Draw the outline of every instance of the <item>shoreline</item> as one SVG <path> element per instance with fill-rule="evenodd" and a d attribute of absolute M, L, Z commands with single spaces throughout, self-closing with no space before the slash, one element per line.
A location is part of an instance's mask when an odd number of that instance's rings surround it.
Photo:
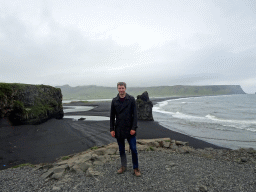
<path fill-rule="evenodd" d="M 63 120 L 52 119 L 40 125 L 30 125 L 12 126 L 7 119 L 0 119 L 0 126 L 1 134 L 0 149 L 1 153 L 0 158 L 0 170 L 9 168 L 16 165 L 26 163 L 36 164 L 41 163 L 51 163 L 61 156 L 64 156 L 84 151 L 94 146 L 99 146 L 111 143 L 116 142 L 116 139 L 111 137 L 109 130 L 109 121 L 73 121 L 70 119 L 61 119 Z M 149 139 L 164 138 L 168 137 L 174 140 L 189 142 L 189 146 L 193 147 L 196 149 L 210 148 L 219 149 L 228 149 L 215 145 L 211 144 L 201 140 L 170 130 L 162 126 L 158 122 L 152 121 L 138 121 L 137 139 Z M 70 115 L 106 116 L 109 117 L 111 102 L 105 102 L 93 102 L 89 103 L 79 102 L 73 102 L 69 104 L 64 104 L 64 106 L 72 105 L 95 106 L 92 110 L 81 112 L 76 112 L 66 113 Z M 152 104 L 169 99 L 174 99 L 174 97 L 170 98 L 160 98 L 152 99 Z"/>

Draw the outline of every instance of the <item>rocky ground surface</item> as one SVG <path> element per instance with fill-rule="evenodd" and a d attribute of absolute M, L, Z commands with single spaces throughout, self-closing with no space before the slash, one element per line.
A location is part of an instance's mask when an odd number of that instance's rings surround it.
<path fill-rule="evenodd" d="M 117 143 L 113 143 L 106 146 L 95 147 L 87 151 L 64 157 L 52 164 L 42 164 L 31 167 L 27 166 L 14 169 L 9 169 L 0 171 L 0 191 L 168 191 L 240 191 L 256 191 L 256 150 L 252 149 L 227 150 L 223 149 L 215 149 L 209 148 L 196 150 L 188 146 L 189 143 L 172 140 L 168 138 L 158 139 L 137 140 L 137 148 L 139 152 L 139 164 L 142 176 L 137 178 L 133 174 L 131 159 L 128 144 L 126 147 L 128 163 L 128 170 L 122 175 L 115 174 L 120 165 Z"/>

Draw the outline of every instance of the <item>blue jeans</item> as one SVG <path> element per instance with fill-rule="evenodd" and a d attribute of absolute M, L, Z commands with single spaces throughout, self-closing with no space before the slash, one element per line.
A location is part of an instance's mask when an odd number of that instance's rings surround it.
<path fill-rule="evenodd" d="M 130 136 L 132 137 L 127 138 L 127 140 L 130 146 L 131 152 L 132 150 L 132 155 L 133 169 L 139 168 L 138 167 L 138 156 L 136 146 L 136 137 L 134 136 Z M 119 145 L 119 149 L 121 160 L 121 166 L 127 167 L 127 161 L 125 151 L 125 139 L 117 139 L 118 145 Z"/>

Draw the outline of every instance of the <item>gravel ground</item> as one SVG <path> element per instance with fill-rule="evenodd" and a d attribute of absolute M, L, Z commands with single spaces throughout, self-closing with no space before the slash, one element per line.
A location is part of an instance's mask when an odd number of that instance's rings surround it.
<path fill-rule="evenodd" d="M 128 170 L 123 174 L 119 175 L 115 173 L 121 164 L 119 159 L 109 162 L 101 166 L 95 167 L 95 171 L 100 171 L 101 175 L 93 177 L 87 177 L 83 174 L 67 173 L 61 181 L 50 180 L 46 181 L 41 178 L 42 170 L 37 170 L 30 167 L 25 167 L 14 169 L 9 169 L 0 171 L 0 191 L 87 191 L 172 191 L 213 191 L 252 192 L 256 191 L 256 171 L 255 164 L 249 163 L 240 164 L 236 162 L 210 159 L 189 154 L 179 154 L 168 151 L 149 151 L 147 152 L 139 152 L 139 162 L 142 176 L 137 178 L 133 174 L 131 159 L 131 155 L 128 153 Z"/>

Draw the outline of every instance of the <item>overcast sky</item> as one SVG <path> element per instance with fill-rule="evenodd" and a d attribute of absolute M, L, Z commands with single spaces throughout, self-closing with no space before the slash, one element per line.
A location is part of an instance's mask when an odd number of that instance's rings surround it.
<path fill-rule="evenodd" d="M 256 0 L 107 0 L 0 0 L 0 82 L 57 85 L 69 84 L 70 86 L 87 85 L 98 85 L 114 87 L 118 81 L 125 81 L 128 86 L 188 85 L 241 85 L 244 91 L 248 93 L 256 93 Z"/>

